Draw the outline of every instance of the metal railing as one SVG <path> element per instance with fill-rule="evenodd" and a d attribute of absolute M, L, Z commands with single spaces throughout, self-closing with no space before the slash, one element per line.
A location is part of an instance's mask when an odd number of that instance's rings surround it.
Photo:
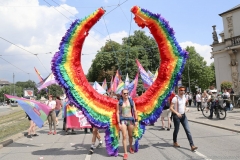
<path fill-rule="evenodd" d="M 232 46 L 240 45 L 240 36 L 235 36 L 237 37 L 233 37 L 231 40 L 232 44 Z"/>

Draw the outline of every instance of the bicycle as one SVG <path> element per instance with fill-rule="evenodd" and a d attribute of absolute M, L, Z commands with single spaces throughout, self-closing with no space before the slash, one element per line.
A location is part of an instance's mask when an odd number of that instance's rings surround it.
<path fill-rule="evenodd" d="M 219 100 L 215 100 L 215 107 L 213 108 L 213 112 L 216 117 L 217 118 L 221 120 L 224 120 L 226 117 L 226 110 L 224 105 L 223 104 L 223 99 L 217 99 Z M 203 107 L 202 110 L 202 114 L 205 116 L 203 117 L 209 118 L 210 114 L 211 107 L 212 107 L 211 103 L 212 102 L 208 103 L 207 107 Z"/>

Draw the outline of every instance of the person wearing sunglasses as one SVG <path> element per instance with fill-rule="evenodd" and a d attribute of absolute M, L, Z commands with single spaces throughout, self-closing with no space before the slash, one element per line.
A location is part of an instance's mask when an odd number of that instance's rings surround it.
<path fill-rule="evenodd" d="M 185 94 L 185 88 L 184 86 L 180 86 L 178 90 L 178 95 L 177 95 L 173 98 L 170 107 L 171 112 L 172 110 L 174 126 L 173 139 L 173 146 L 176 147 L 180 147 L 180 146 L 177 142 L 177 137 L 179 130 L 180 123 L 181 123 L 184 129 L 191 147 L 191 151 L 195 151 L 198 147 L 194 146 L 194 145 L 191 134 L 190 129 L 188 124 L 188 120 L 185 113 L 186 109 L 186 102 L 187 100 L 184 94 Z"/>
<path fill-rule="evenodd" d="M 137 114 L 135 105 L 133 101 L 129 96 L 129 93 L 127 89 L 123 89 L 122 92 L 122 94 L 117 105 L 117 114 L 116 112 L 117 118 L 117 122 L 118 120 L 119 127 L 122 132 L 122 144 L 123 142 L 124 153 L 123 160 L 127 160 L 128 156 L 127 151 L 127 134 L 128 132 L 129 140 L 129 151 L 132 155 L 134 153 L 133 144 L 132 146 L 133 140 L 133 135 L 132 137 L 134 126 L 138 126 Z"/>

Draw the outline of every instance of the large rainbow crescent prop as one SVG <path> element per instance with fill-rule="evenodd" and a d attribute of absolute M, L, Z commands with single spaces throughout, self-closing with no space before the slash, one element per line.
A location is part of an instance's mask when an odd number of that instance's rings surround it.
<path fill-rule="evenodd" d="M 81 52 L 84 41 L 91 28 L 101 17 L 105 12 L 102 8 L 98 8 L 94 13 L 83 19 L 75 21 L 62 39 L 59 50 L 52 59 L 52 70 L 59 84 L 64 88 L 69 99 L 74 102 L 75 106 L 81 109 L 91 124 L 92 124 L 96 127 L 105 129 L 105 136 L 106 148 L 109 155 L 114 156 L 118 156 L 118 146 L 119 130 L 116 118 L 116 108 L 117 100 L 98 94 L 89 84 L 84 74 L 81 64 Z M 158 45 L 160 51 L 161 63 L 157 78 L 151 87 L 141 96 L 134 99 L 138 113 L 139 125 L 134 129 L 135 149 L 137 152 L 139 147 L 138 142 L 144 133 L 145 129 L 145 125 L 155 122 L 159 117 L 162 111 L 164 105 L 173 88 L 179 80 L 188 56 L 187 52 L 181 49 L 174 36 L 174 31 L 169 25 L 167 21 L 163 19 L 160 15 L 152 13 L 136 6 L 131 10 L 135 17 L 135 22 L 142 27 L 148 27 L 153 35 Z"/>

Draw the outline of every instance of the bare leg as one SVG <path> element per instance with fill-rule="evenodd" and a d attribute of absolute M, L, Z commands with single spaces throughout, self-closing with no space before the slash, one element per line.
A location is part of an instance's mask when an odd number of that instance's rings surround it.
<path fill-rule="evenodd" d="M 129 143 L 130 148 L 134 148 L 132 146 L 133 139 L 132 132 L 133 134 L 134 125 L 130 125 L 126 128 L 128 129 Z"/>
<path fill-rule="evenodd" d="M 50 112 L 50 113 L 48 116 L 49 129 L 51 133 L 52 130 L 52 117 L 51 116 L 52 112 Z"/>
<path fill-rule="evenodd" d="M 161 117 L 162 124 L 162 128 L 166 128 L 164 126 L 164 117 Z"/>
<path fill-rule="evenodd" d="M 122 137 L 122 141 L 125 155 L 126 153 L 127 155 L 127 141 L 126 143 L 127 139 L 127 126 L 124 124 L 121 125 Z"/>

